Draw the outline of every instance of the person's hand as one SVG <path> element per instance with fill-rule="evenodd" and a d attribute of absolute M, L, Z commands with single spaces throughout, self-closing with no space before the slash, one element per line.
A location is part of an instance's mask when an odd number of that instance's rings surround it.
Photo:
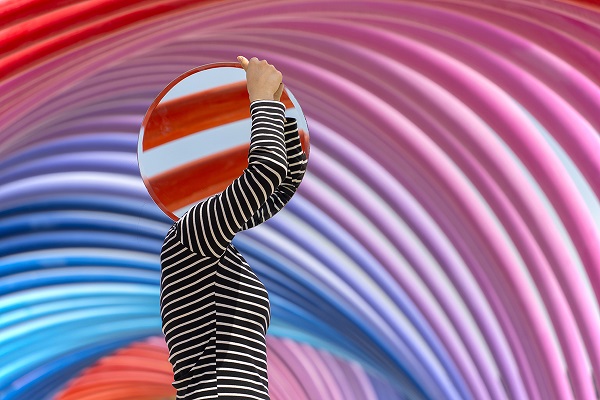
<path fill-rule="evenodd" d="M 279 101 L 284 87 L 282 80 L 282 74 L 273 65 L 268 64 L 266 60 L 259 61 L 255 56 L 248 61 L 244 56 L 238 56 L 238 60 L 246 72 L 247 88 L 249 94 L 250 102 L 257 100 L 274 100 Z"/>

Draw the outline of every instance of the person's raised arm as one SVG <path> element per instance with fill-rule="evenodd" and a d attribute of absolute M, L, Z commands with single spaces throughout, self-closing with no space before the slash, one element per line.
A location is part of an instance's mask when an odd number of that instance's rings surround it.
<path fill-rule="evenodd" d="M 274 100 L 275 96 L 280 96 L 283 87 L 281 73 L 265 61 L 252 58 L 248 63 L 241 63 L 246 72 L 248 90 L 251 103 L 250 107 L 252 126 L 248 159 L 248 166 L 238 178 L 222 192 L 206 199 L 192 207 L 176 224 L 177 233 L 180 241 L 193 252 L 208 257 L 220 257 L 235 235 L 242 227 L 260 208 L 286 177 L 288 168 L 284 134 L 284 117 L 285 107 L 283 103 Z"/>
<path fill-rule="evenodd" d="M 286 118 L 284 131 L 288 169 L 287 175 L 285 179 L 263 205 L 246 223 L 242 228 L 242 230 L 248 229 L 260 224 L 272 217 L 284 207 L 290 200 L 298 188 L 305 174 L 307 162 L 306 156 L 302 149 L 296 120 L 292 118 Z"/>

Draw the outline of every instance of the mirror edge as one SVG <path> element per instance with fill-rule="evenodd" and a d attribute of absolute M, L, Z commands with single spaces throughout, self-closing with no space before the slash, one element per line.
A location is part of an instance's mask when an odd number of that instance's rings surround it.
<path fill-rule="evenodd" d="M 240 64 L 236 62 L 216 62 L 192 68 L 177 77 L 173 80 L 165 87 L 161 91 L 155 98 L 148 108 L 143 118 L 138 136 L 138 144 L 136 154 L 136 158 L 140 175 L 144 184 L 154 203 L 169 217 L 174 221 L 181 219 L 169 210 L 165 208 L 163 204 L 154 200 L 157 197 L 146 177 L 142 173 L 139 157 L 142 143 L 143 133 L 150 117 L 152 113 L 158 104 L 171 89 L 180 82 L 191 75 L 206 70 L 217 68 L 225 67 L 242 68 Z"/>

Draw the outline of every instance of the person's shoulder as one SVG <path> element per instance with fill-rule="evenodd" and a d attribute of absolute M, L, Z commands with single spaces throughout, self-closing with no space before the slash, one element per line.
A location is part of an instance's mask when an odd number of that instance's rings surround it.
<path fill-rule="evenodd" d="M 172 240 L 172 238 L 176 235 L 177 225 L 177 221 L 175 221 L 170 227 L 167 232 L 163 243 L 166 243 Z"/>

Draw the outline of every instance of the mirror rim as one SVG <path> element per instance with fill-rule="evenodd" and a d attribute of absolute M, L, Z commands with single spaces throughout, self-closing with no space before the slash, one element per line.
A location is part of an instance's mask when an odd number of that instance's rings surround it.
<path fill-rule="evenodd" d="M 174 212 L 168 209 L 160 200 L 150 183 L 149 178 L 143 175 L 140 163 L 140 151 L 143 141 L 143 137 L 141 133 L 146 131 L 146 127 L 152 114 L 160 102 L 173 87 L 191 75 L 204 71 L 216 68 L 225 68 L 223 67 L 243 69 L 241 65 L 237 62 L 215 62 L 195 67 L 183 73 L 174 79 L 165 87 L 161 91 L 155 98 L 150 105 L 143 118 L 138 135 L 138 142 L 136 156 L 139 173 L 150 196 L 154 203 L 170 218 L 174 221 L 178 221 L 181 217 L 177 216 Z M 308 155 L 308 149 L 306 153 Z"/>
<path fill-rule="evenodd" d="M 196 73 L 215 68 L 229 67 L 242 69 L 242 66 L 236 62 L 215 62 L 195 67 L 185 72 L 174 79 L 158 94 L 150 105 L 142 121 L 138 135 L 138 144 L 136 152 L 136 157 L 138 166 L 138 170 L 146 188 L 149 193 L 152 200 L 166 215 L 174 221 L 178 221 L 180 218 L 162 204 L 153 189 L 148 179 L 142 174 L 142 170 L 140 164 L 140 145 L 141 147 L 143 137 L 139 134 L 144 131 L 150 118 L 150 117 L 160 102 L 173 87 L 186 78 Z"/>

